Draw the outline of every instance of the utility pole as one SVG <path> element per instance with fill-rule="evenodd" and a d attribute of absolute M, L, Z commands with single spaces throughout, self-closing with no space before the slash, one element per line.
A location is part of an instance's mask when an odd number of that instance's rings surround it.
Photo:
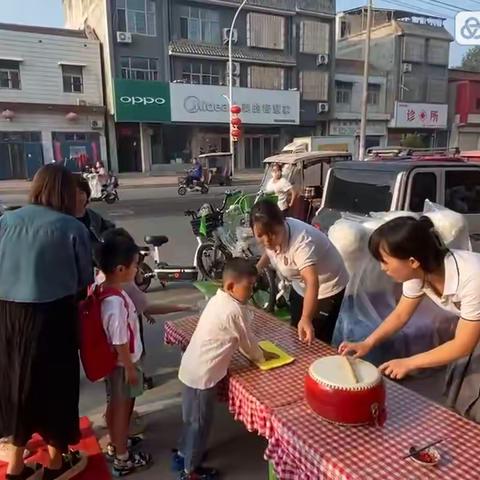
<path fill-rule="evenodd" d="M 367 124 L 368 102 L 368 88 L 369 72 L 370 50 L 370 46 L 372 22 L 372 0 L 368 0 L 367 15 L 367 28 L 365 42 L 364 72 L 363 79 L 362 106 L 359 145 L 359 160 L 363 161 L 365 159 L 366 139 Z"/>
<path fill-rule="evenodd" d="M 233 139 L 232 132 L 232 114 L 231 109 L 234 104 L 233 101 L 233 77 L 232 46 L 233 32 L 236 21 L 240 12 L 243 8 L 247 2 L 247 0 L 244 0 L 238 8 L 233 18 L 229 33 L 229 95 L 230 127 L 230 152 L 232 156 L 232 164 L 231 173 L 233 178 L 235 170 L 235 143 Z"/>

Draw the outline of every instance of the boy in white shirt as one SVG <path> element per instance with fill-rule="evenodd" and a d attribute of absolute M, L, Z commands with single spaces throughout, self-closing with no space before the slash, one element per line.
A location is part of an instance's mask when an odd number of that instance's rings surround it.
<path fill-rule="evenodd" d="M 119 235 L 111 235 L 99 244 L 96 254 L 97 263 L 106 278 L 99 288 L 108 289 L 115 293 L 103 300 L 101 306 L 102 323 L 108 339 L 118 356 L 117 366 L 106 379 L 107 397 L 108 402 L 106 417 L 110 438 L 115 456 L 112 467 L 114 476 L 123 476 L 147 468 L 152 463 L 151 455 L 141 452 L 131 453 L 128 449 L 130 419 L 136 397 L 143 392 L 143 378 L 140 362 L 143 351 L 137 312 L 132 301 L 123 288 L 124 284 L 133 281 L 137 272 L 138 262 L 138 248 L 132 239 Z"/>
<path fill-rule="evenodd" d="M 211 480 L 216 478 L 218 474 L 214 469 L 201 466 L 213 417 L 214 402 L 217 384 L 225 377 L 233 355 L 237 349 L 253 361 L 261 361 L 272 357 L 261 349 L 250 328 L 251 314 L 246 305 L 252 294 L 257 275 L 256 266 L 244 258 L 233 258 L 226 263 L 223 275 L 223 289 L 219 289 L 214 297 L 210 299 L 201 316 L 195 331 L 181 361 L 179 372 L 179 379 L 184 385 L 182 404 L 183 422 L 184 426 L 179 450 L 174 457 L 174 462 L 177 466 L 184 465 L 179 480 Z"/>

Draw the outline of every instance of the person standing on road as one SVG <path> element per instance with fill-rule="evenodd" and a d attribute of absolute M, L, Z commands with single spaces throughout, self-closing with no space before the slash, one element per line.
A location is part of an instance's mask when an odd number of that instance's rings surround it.
<path fill-rule="evenodd" d="M 340 353 L 357 357 L 365 356 L 375 347 L 399 331 L 407 324 L 424 297 L 428 297 L 441 308 L 460 316 L 453 339 L 429 351 L 405 358 L 388 361 L 379 367 L 384 374 L 394 379 L 401 379 L 415 370 L 449 365 L 445 391 L 448 406 L 480 424 L 480 254 L 468 251 L 450 250 L 443 246 L 429 218 L 400 217 L 386 223 L 374 231 L 369 241 L 369 251 L 381 264 L 383 271 L 396 281 L 403 283 L 403 295 L 395 309 L 369 337 L 361 342 L 343 342 L 339 348 Z"/>
<path fill-rule="evenodd" d="M 295 199 L 295 194 L 291 183 L 287 179 L 282 176 L 282 164 L 274 164 L 272 168 L 272 177 L 266 186 L 265 193 L 272 193 L 276 195 L 278 199 L 277 203 L 285 218 L 288 215 L 289 211 L 292 206 Z"/>
<path fill-rule="evenodd" d="M 11 437 L 13 445 L 6 476 L 6 480 L 30 480 L 40 473 L 33 467 L 25 466 L 23 456 L 26 445 L 34 433 L 39 433 L 47 444 L 50 458 L 48 467 L 44 468 L 43 479 L 71 478 L 85 467 L 87 458 L 76 452 L 69 452 L 68 445 L 76 445 L 80 438 L 78 405 L 80 372 L 78 350 L 77 296 L 93 281 L 91 247 L 87 229 L 74 218 L 76 190 L 74 177 L 65 167 L 50 163 L 39 170 L 33 179 L 28 206 L 4 214 L 0 221 L 0 436 Z"/>
<path fill-rule="evenodd" d="M 330 344 L 348 281 L 348 274 L 341 256 L 327 236 L 312 226 L 293 218 L 284 218 L 279 206 L 268 200 L 261 200 L 252 208 L 250 220 L 252 229 L 257 240 L 266 249 L 256 267 L 260 270 L 271 264 L 281 276 L 292 282 L 290 300 L 292 325 L 298 328 L 299 338 L 309 344 L 314 337 Z"/>

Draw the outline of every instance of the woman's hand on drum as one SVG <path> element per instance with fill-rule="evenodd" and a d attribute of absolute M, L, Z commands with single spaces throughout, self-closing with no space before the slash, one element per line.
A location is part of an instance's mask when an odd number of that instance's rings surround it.
<path fill-rule="evenodd" d="M 299 340 L 310 345 L 314 338 L 315 334 L 313 326 L 312 321 L 306 318 L 302 317 L 299 322 L 297 327 L 298 329 Z"/>
<path fill-rule="evenodd" d="M 383 374 L 393 379 L 400 380 L 407 376 L 411 371 L 416 369 L 409 358 L 405 358 L 403 359 L 395 359 L 387 362 L 383 364 L 379 367 L 379 371 Z"/>
<path fill-rule="evenodd" d="M 369 353 L 373 346 L 367 341 L 363 341 L 361 342 L 342 342 L 338 350 L 341 355 L 346 355 L 353 354 L 353 358 L 358 358 L 363 357 Z"/>

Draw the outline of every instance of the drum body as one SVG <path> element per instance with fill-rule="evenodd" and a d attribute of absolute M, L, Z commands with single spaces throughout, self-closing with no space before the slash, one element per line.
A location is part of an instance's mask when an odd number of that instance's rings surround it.
<path fill-rule="evenodd" d="M 375 366 L 362 360 L 353 360 L 351 365 L 359 382 L 353 382 L 346 364 L 349 360 L 338 356 L 320 358 L 311 365 L 305 380 L 305 389 L 306 401 L 313 410 L 324 419 L 338 424 L 353 425 L 375 424 L 381 425 L 386 421 L 385 398 L 385 387 L 381 376 Z"/>

